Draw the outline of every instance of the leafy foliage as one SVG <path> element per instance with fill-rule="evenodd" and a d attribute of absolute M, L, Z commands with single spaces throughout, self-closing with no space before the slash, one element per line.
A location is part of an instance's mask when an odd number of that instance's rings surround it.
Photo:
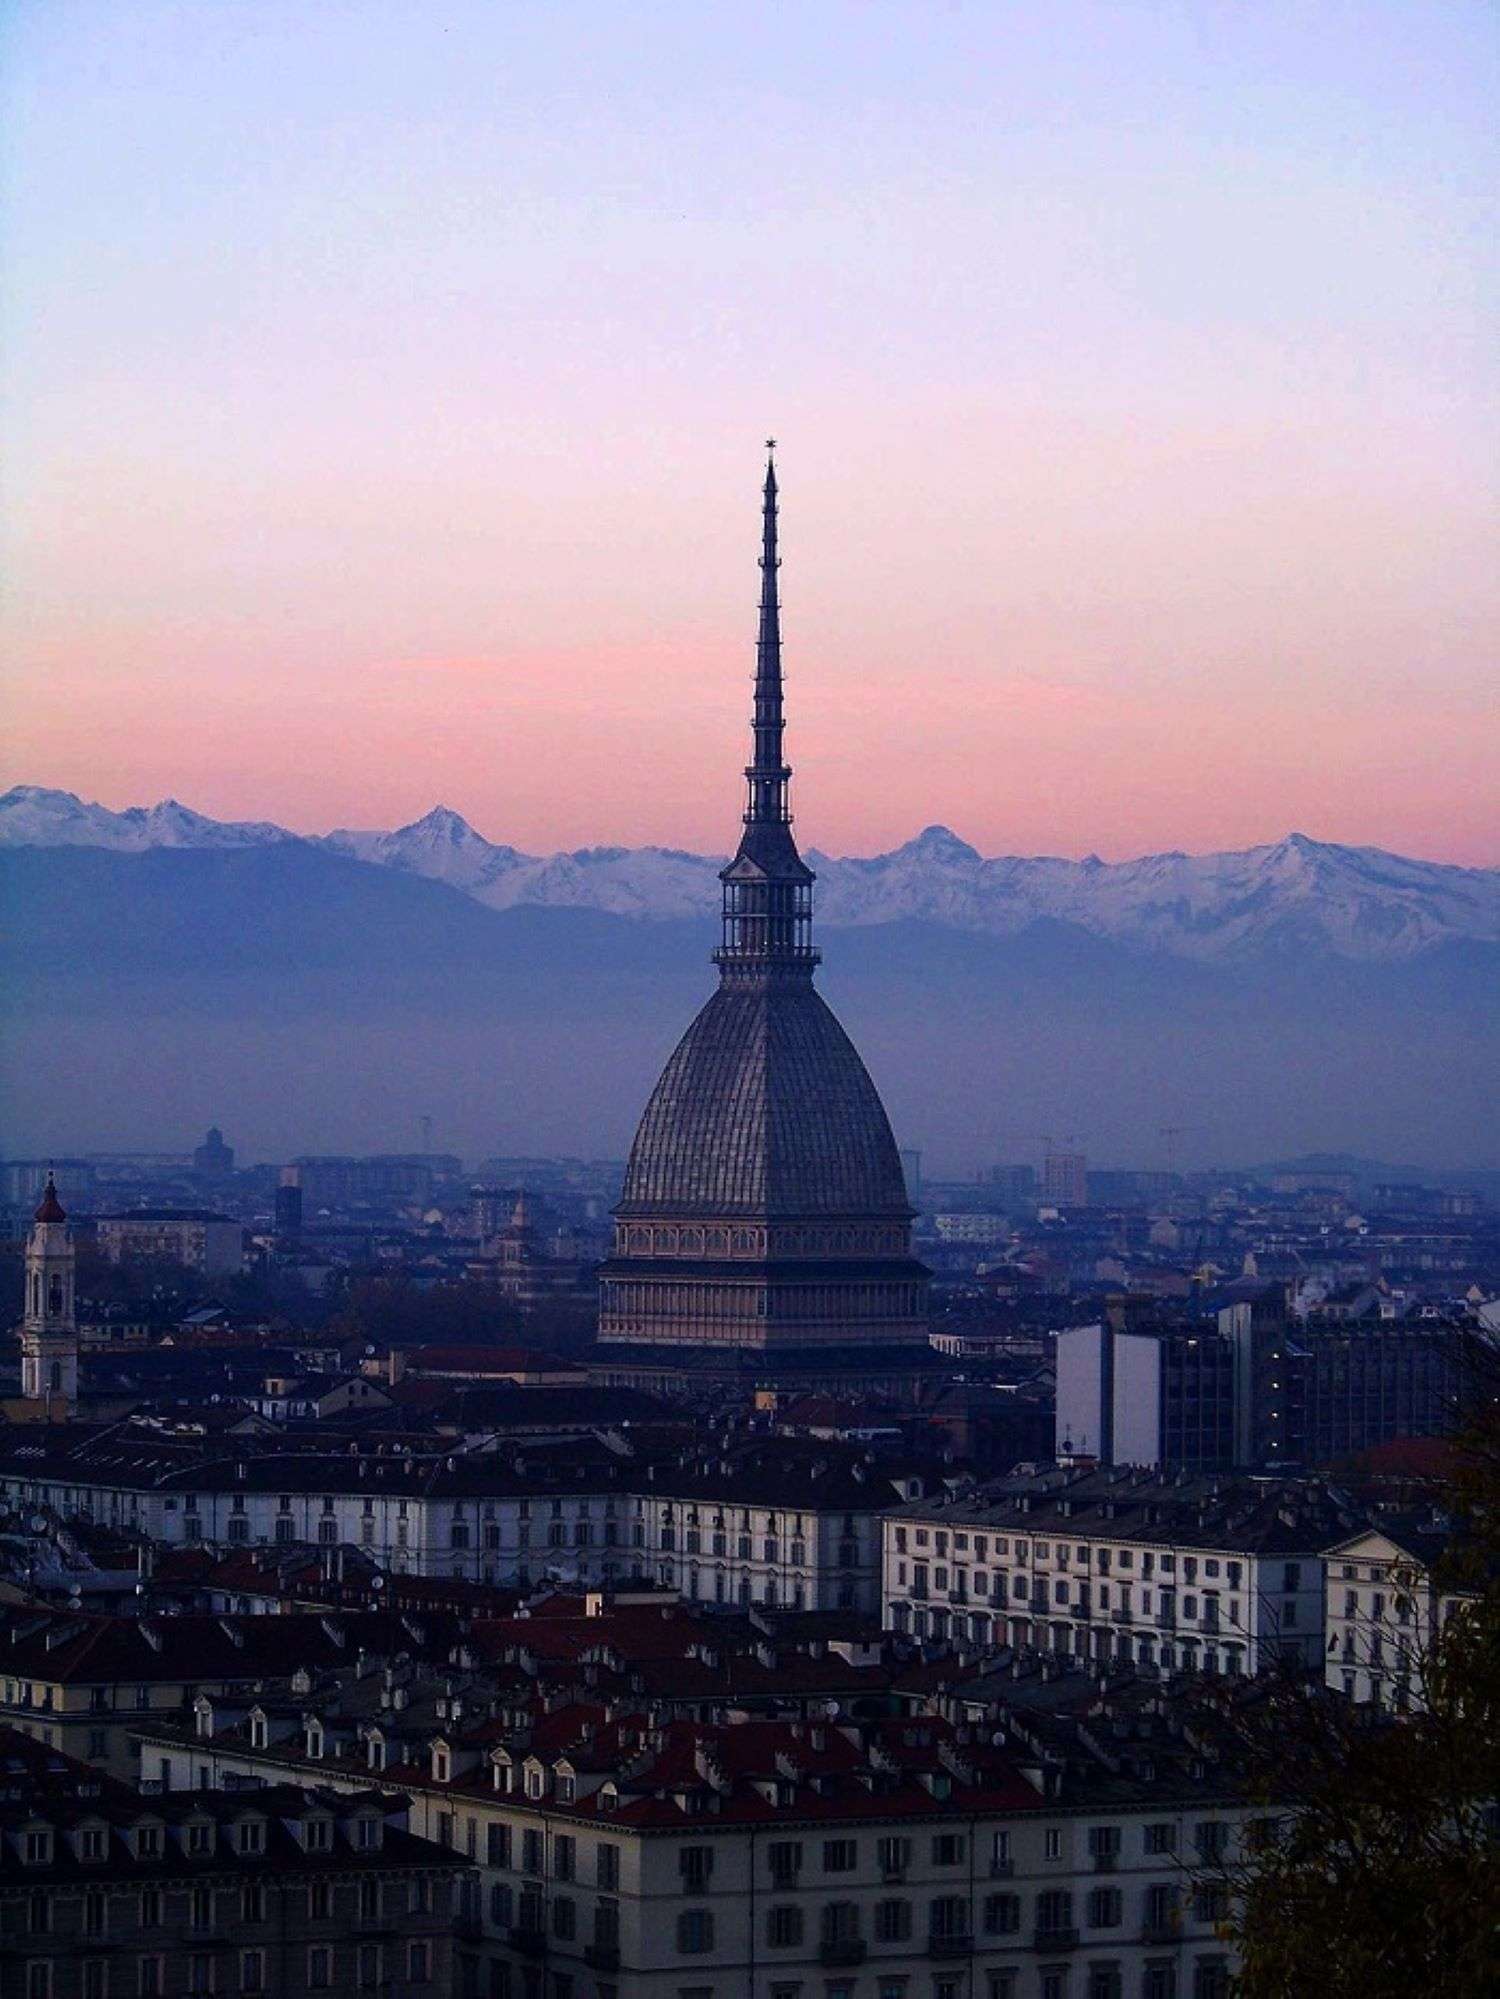
<path fill-rule="evenodd" d="M 1241 1955 L 1237 1991 L 1246 1999 L 1385 1999 L 1474 1999 L 1500 1992 L 1500 1692 L 1500 1423 L 1491 1384 L 1467 1442 L 1455 1503 L 1459 1533 L 1438 1590 L 1462 1595 L 1418 1658 L 1411 1713 L 1396 1716 L 1288 1676 L 1259 1700 L 1225 1707 L 1225 1720 L 1252 1775 L 1252 1791 L 1268 1808 L 1263 1837 L 1231 1868 L 1234 1912 L 1225 1929 Z"/>

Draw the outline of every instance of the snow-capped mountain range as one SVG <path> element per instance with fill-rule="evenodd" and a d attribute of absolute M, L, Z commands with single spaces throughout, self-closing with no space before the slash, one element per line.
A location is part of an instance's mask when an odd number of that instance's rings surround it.
<path fill-rule="evenodd" d="M 1204 960 L 1224 959 L 1270 947 L 1320 951 L 1355 960 L 1400 959 L 1453 940 L 1500 942 L 1500 869 L 1465 868 L 1312 840 L 1298 834 L 1244 851 L 1194 856 L 1173 852 L 1120 863 L 1013 857 L 986 859 L 950 831 L 935 825 L 898 849 L 866 859 L 807 854 L 819 877 L 818 918 L 830 927 L 919 919 L 992 935 L 1014 934 L 1041 920 L 1059 921 L 1130 946 Z M 19 785 L 0 797 L 0 846 L 101 848 L 136 854 L 156 849 L 240 849 L 298 840 L 365 862 L 442 882 L 497 910 L 523 905 L 590 909 L 650 920 L 700 918 L 717 908 L 720 858 L 660 848 L 597 847 L 539 857 L 487 841 L 458 814 L 441 807 L 397 831 L 300 836 L 267 822 L 217 822 L 172 801 L 116 813 L 61 790 Z"/>

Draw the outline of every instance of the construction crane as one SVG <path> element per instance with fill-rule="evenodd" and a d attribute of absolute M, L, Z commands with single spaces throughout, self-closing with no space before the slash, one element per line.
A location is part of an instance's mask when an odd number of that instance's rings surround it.
<path fill-rule="evenodd" d="M 1054 1153 L 1060 1148 L 1069 1149 L 1075 1147 L 1080 1141 L 1080 1134 L 1064 1134 L 1060 1136 L 1033 1132 L 1011 1132 L 1004 1135 L 1011 1139 L 1025 1140 L 1042 1145 L 1046 1154 Z"/>

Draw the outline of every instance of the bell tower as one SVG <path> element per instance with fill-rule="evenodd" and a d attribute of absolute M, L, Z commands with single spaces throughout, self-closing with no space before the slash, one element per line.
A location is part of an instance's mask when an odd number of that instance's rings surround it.
<path fill-rule="evenodd" d="M 46 1404 L 50 1419 L 67 1421 L 76 1402 L 78 1379 L 78 1336 L 75 1312 L 75 1251 L 51 1173 L 28 1236 L 25 1264 L 25 1310 L 21 1333 L 23 1398 Z"/>

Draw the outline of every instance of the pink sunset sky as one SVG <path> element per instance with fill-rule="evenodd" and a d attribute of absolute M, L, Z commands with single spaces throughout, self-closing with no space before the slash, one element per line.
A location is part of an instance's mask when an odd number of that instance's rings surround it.
<path fill-rule="evenodd" d="M 1133 853 L 1255 844 L 1293 830 L 1462 862 L 1500 863 L 1495 714 L 1494 12 L 1485 5 L 810 5 L 800 8 L 217 0 L 217 5 L 16 1 L 5 20 L 5 716 L 1 781 L 62 786 L 117 807 L 173 795 L 205 812 L 312 829 L 400 824 L 443 800 L 490 837 L 530 848 L 650 841 L 716 851 L 732 841 L 752 665 L 761 438 L 780 438 L 786 656 L 799 831 L 811 846 L 869 853 L 941 819 L 987 852 Z"/>

